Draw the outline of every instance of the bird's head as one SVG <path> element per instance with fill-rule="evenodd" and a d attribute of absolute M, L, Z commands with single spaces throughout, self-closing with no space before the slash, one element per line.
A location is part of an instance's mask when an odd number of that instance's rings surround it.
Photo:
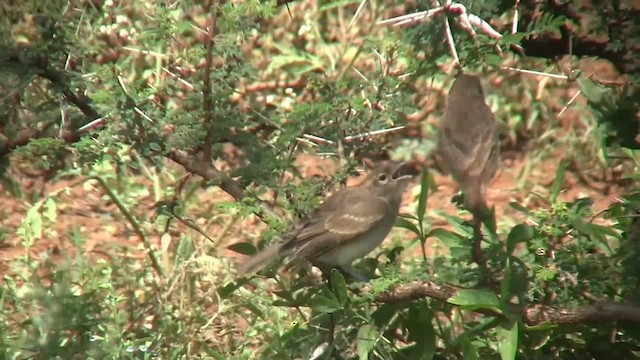
<path fill-rule="evenodd" d="M 389 161 L 382 161 L 374 166 L 369 173 L 363 185 L 371 188 L 375 192 L 381 195 L 393 195 L 402 194 L 409 182 L 413 177 L 410 171 L 410 169 L 405 162 Z"/>

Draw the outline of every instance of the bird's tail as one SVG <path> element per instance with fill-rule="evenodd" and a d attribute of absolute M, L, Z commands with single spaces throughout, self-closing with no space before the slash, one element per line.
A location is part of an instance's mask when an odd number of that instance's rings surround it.
<path fill-rule="evenodd" d="M 476 184 L 471 184 L 464 189 L 464 202 L 465 208 L 473 214 L 476 219 L 481 221 L 490 211 L 485 199 L 484 190 L 484 186 L 478 183 L 474 183 Z"/>
<path fill-rule="evenodd" d="M 280 251 L 282 244 L 274 244 L 260 251 L 243 262 L 237 267 L 237 271 L 238 275 L 243 276 L 250 275 L 254 273 L 259 270 L 273 260 L 280 256 Z"/>

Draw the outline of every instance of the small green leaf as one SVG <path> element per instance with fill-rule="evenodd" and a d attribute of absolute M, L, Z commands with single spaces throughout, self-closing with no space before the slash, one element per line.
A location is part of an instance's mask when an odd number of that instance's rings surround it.
<path fill-rule="evenodd" d="M 485 308 L 497 310 L 499 306 L 499 300 L 495 293 L 486 290 L 470 289 L 462 289 L 455 292 L 457 293 L 446 301 L 452 304 L 472 308 Z"/>
<path fill-rule="evenodd" d="M 263 319 L 267 319 L 262 309 L 254 303 L 250 302 L 246 302 L 242 304 L 242 307 L 246 308 L 257 316 Z"/>
<path fill-rule="evenodd" d="M 465 339 L 464 343 L 463 354 L 463 359 L 466 360 L 478 360 L 479 358 L 478 351 L 477 349 L 469 339 Z"/>
<path fill-rule="evenodd" d="M 415 342 L 416 346 L 412 351 L 412 355 L 410 358 L 417 360 L 432 360 L 435 354 L 436 346 L 436 337 L 432 322 L 432 314 L 427 307 L 426 303 L 423 301 L 416 304 L 409 309 L 409 315 L 407 319 L 406 327 L 409 332 L 408 340 Z"/>
<path fill-rule="evenodd" d="M 556 275 L 556 272 L 550 269 L 546 268 L 541 268 L 541 269 L 535 272 L 535 279 L 541 281 L 550 281 L 554 279 Z"/>
<path fill-rule="evenodd" d="M 360 360 L 368 360 L 368 356 L 370 352 L 374 349 L 377 339 L 378 335 L 378 331 L 374 325 L 370 324 L 365 324 L 358 329 L 357 340 L 357 352 Z"/>
<path fill-rule="evenodd" d="M 324 294 L 319 294 L 315 296 L 309 301 L 308 306 L 314 310 L 323 313 L 332 313 L 343 308 L 333 293 L 329 292 L 325 292 Z"/>
<path fill-rule="evenodd" d="M 426 237 L 434 237 L 443 243 L 449 248 L 458 247 L 465 243 L 465 239 L 461 236 L 451 231 L 440 228 L 435 228 L 428 233 Z"/>
<path fill-rule="evenodd" d="M 217 360 L 224 360 L 225 358 L 225 356 L 209 347 L 206 347 L 205 345 L 204 350 L 205 352 L 214 359 Z"/>
<path fill-rule="evenodd" d="M 511 320 L 508 324 L 504 324 L 497 328 L 497 335 L 499 351 L 501 356 L 501 360 L 515 360 L 518 347 L 518 322 Z"/>
<path fill-rule="evenodd" d="M 227 249 L 243 255 L 252 255 L 256 253 L 257 251 L 254 245 L 248 242 L 239 242 L 228 246 Z"/>
<path fill-rule="evenodd" d="M 406 229 L 414 233 L 419 236 L 421 235 L 419 228 L 415 224 L 404 218 L 400 217 L 398 217 L 395 222 L 395 226 L 398 227 Z"/>
<path fill-rule="evenodd" d="M 516 245 L 519 243 L 525 242 L 531 239 L 534 235 L 534 231 L 532 227 L 526 224 L 519 224 L 514 226 L 510 232 L 507 238 L 507 255 L 511 255 L 515 249 Z"/>
<path fill-rule="evenodd" d="M 429 173 L 426 167 L 423 171 L 421 178 L 421 183 L 419 199 L 418 198 L 417 215 L 418 219 L 421 223 L 424 219 L 424 216 L 426 211 L 426 207 L 429 193 Z"/>
<path fill-rule="evenodd" d="M 151 142 L 148 144 L 150 149 L 154 151 L 161 151 L 162 149 L 162 148 L 159 144 L 154 142 Z"/>
<path fill-rule="evenodd" d="M 32 246 L 35 240 L 40 239 L 42 235 L 42 228 L 43 224 L 42 217 L 40 211 L 44 201 L 40 200 L 29 209 L 20 226 L 17 231 L 17 235 L 23 239 L 24 246 L 28 248 Z"/>
<path fill-rule="evenodd" d="M 339 303 L 343 306 L 345 306 L 348 300 L 347 289 L 346 282 L 343 276 L 339 270 L 334 267 L 331 271 L 331 285 L 333 292 L 337 299 Z"/>
<path fill-rule="evenodd" d="M 382 327 L 386 326 L 390 322 L 394 315 L 396 315 L 400 306 L 392 303 L 393 304 L 385 304 L 379 307 L 375 310 L 371 316 L 371 318 L 378 327 Z"/>
<path fill-rule="evenodd" d="M 57 218 L 57 205 L 55 201 L 50 197 L 44 202 L 43 207 L 43 214 L 45 218 L 51 222 L 55 222 Z"/>
<path fill-rule="evenodd" d="M 510 202 L 509 205 L 514 209 L 519 212 L 524 213 L 522 214 L 528 215 L 530 214 L 530 210 L 520 204 L 516 202 Z"/>
<path fill-rule="evenodd" d="M 245 279 L 237 282 L 230 282 L 223 286 L 218 288 L 217 291 L 218 295 L 223 299 L 225 299 L 229 297 L 235 290 L 241 287 L 249 281 Z"/>
<path fill-rule="evenodd" d="M 582 77 L 577 78 L 577 82 L 582 92 L 589 101 L 598 103 L 602 101 L 604 96 L 608 93 L 608 89 L 600 85 L 594 81 L 588 78 Z"/>
<path fill-rule="evenodd" d="M 401 213 L 397 216 L 400 218 L 408 219 L 412 220 L 417 221 L 418 219 L 415 215 L 406 213 Z"/>

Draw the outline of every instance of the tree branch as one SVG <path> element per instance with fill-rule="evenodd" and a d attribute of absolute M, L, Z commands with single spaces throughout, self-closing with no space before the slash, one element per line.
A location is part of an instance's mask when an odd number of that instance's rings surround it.
<path fill-rule="evenodd" d="M 573 309 L 558 309 L 545 305 L 532 305 L 524 307 L 515 304 L 508 310 L 523 317 L 523 322 L 530 326 L 540 325 L 545 323 L 557 325 L 570 324 L 583 324 L 597 322 L 608 322 L 616 320 L 640 323 L 640 307 L 634 305 L 619 303 L 607 300 Z M 414 282 L 409 284 L 403 285 L 377 296 L 375 300 L 381 303 L 395 303 L 411 301 L 427 297 L 442 301 L 446 301 L 457 293 L 458 288 L 450 285 L 440 285 L 430 282 Z M 498 317 L 505 316 L 487 309 L 481 309 L 476 312 Z"/>
<path fill-rule="evenodd" d="M 0 140 L 0 158 L 11 153 L 14 150 L 19 147 L 27 145 L 31 140 L 40 138 L 49 137 L 43 133 L 43 131 L 36 129 L 26 129 L 18 132 L 16 136 L 11 139 L 4 142 Z M 62 135 L 55 138 L 61 138 L 64 142 L 69 143 L 77 142 L 80 138 L 79 134 L 73 132 L 67 131 L 63 131 Z"/>
<path fill-rule="evenodd" d="M 245 190 L 244 186 L 216 168 L 213 164 L 209 164 L 205 163 L 183 150 L 175 149 L 168 154 L 168 158 L 181 165 L 189 172 L 199 175 L 208 181 L 216 182 L 217 186 L 230 195 L 238 202 L 245 198 Z M 264 212 L 255 212 L 256 215 L 266 222 L 264 215 L 265 212 L 273 216 L 279 216 L 271 205 L 263 201 L 257 200 L 259 205 Z"/>

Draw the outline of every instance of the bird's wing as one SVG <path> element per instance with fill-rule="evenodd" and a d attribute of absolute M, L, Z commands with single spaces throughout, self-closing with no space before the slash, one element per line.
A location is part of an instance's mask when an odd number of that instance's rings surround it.
<path fill-rule="evenodd" d="M 496 149 L 495 146 L 497 139 L 496 125 L 494 116 L 489 108 L 484 104 L 476 112 L 471 109 L 465 112 L 455 111 L 451 115 L 445 114 L 440 136 L 440 152 L 450 166 L 450 170 L 456 178 L 476 178 L 481 175 Z M 451 116 L 465 116 L 469 119 L 447 119 Z M 475 123 L 479 118 L 486 119 L 480 123 Z M 465 129 L 457 128 L 457 124 L 464 125 Z"/>
<path fill-rule="evenodd" d="M 388 210 L 388 204 L 383 200 L 373 195 L 365 189 L 360 187 L 353 187 L 344 190 L 331 196 L 302 224 L 292 238 L 284 245 L 283 249 L 292 250 L 293 254 L 315 258 L 324 253 L 356 237 L 365 233 L 384 217 Z"/>

